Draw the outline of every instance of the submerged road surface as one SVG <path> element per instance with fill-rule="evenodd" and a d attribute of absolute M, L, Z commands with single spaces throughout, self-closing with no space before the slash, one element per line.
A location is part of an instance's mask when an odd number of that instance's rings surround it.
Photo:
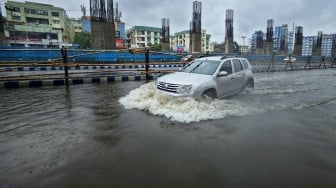
<path fill-rule="evenodd" d="M 26 88 L 0 91 L 0 187 L 142 187 L 146 188 L 197 187 L 314 187 L 336 188 L 336 70 L 323 70 L 255 74 L 255 89 L 244 90 L 241 94 L 225 100 L 203 101 L 186 98 L 177 100 L 153 91 L 152 83 L 136 82 L 90 85 L 73 85 L 68 89 L 60 87 Z"/>

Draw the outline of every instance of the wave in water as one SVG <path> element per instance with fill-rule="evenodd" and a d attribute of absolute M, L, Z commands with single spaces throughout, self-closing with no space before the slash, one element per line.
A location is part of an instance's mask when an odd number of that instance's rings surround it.
<path fill-rule="evenodd" d="M 153 83 L 148 83 L 130 92 L 127 96 L 120 98 L 119 102 L 127 109 L 138 109 L 142 110 L 147 111 L 155 115 L 165 116 L 173 121 L 177 121 L 185 123 L 196 122 L 203 120 L 217 119 L 221 119 L 231 115 L 237 116 L 241 116 L 258 112 L 259 110 L 256 108 L 243 106 L 236 100 L 223 100 L 215 99 L 217 100 L 203 99 L 196 99 L 189 97 L 185 97 L 177 98 L 166 95 L 161 92 L 154 89 Z"/>

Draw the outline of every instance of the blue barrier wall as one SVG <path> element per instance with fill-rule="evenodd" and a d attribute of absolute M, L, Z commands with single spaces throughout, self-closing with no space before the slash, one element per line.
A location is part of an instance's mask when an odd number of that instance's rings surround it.
<path fill-rule="evenodd" d="M 68 49 L 68 62 L 79 62 L 88 63 L 92 62 L 97 63 L 109 63 L 132 62 L 145 62 L 145 54 L 136 53 L 109 51 L 80 50 L 76 49 Z M 0 62 L 16 61 L 18 62 L 22 61 L 23 62 L 46 61 L 59 59 L 60 61 L 62 57 L 60 49 L 6 49 L 0 48 Z M 181 61 L 183 54 L 164 53 L 150 53 L 150 62 L 172 62 Z M 246 58 L 251 62 L 262 62 L 266 63 L 271 61 L 272 57 L 271 55 L 263 55 L 247 54 L 242 57 Z M 307 62 L 309 57 L 307 56 L 295 56 L 297 62 Z M 284 62 L 284 58 L 287 57 L 278 55 L 274 57 L 274 62 Z M 312 62 L 316 62 L 321 60 L 321 56 L 313 56 L 311 60 Z M 326 61 L 330 61 L 331 57 L 325 59 Z M 223 54 L 215 54 L 218 55 L 225 55 Z M 234 56 L 236 55 L 232 54 Z"/>
<path fill-rule="evenodd" d="M 68 50 L 68 62 L 98 62 L 102 63 L 107 62 L 105 63 L 122 62 L 145 62 L 145 54 L 135 53 L 134 54 L 127 52 L 104 51 L 100 52 L 96 51 Z M 0 49 L 0 61 L 4 62 L 11 61 L 46 61 L 58 59 L 62 58 L 60 49 Z M 171 62 L 180 61 L 182 57 L 171 54 L 159 54 L 161 53 L 156 54 L 150 53 L 150 61 L 155 62 L 162 61 L 167 62 Z"/>

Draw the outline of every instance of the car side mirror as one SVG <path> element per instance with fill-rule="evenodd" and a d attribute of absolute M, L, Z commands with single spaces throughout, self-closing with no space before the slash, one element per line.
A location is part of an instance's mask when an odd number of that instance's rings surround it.
<path fill-rule="evenodd" d="M 224 71 L 220 71 L 218 75 L 218 77 L 223 77 L 228 75 L 228 72 Z"/>

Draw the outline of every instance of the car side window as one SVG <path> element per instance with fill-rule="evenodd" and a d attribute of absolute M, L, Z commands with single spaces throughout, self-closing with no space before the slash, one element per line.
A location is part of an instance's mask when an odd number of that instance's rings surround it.
<path fill-rule="evenodd" d="M 233 63 L 235 72 L 238 72 L 243 70 L 243 68 L 239 60 L 237 59 L 233 59 L 232 61 Z"/>
<path fill-rule="evenodd" d="M 246 69 L 248 68 L 248 64 L 246 60 L 247 59 L 241 59 L 241 61 L 245 70 Z"/>
<path fill-rule="evenodd" d="M 232 74 L 232 69 L 231 60 L 226 60 L 228 61 L 225 61 L 222 65 L 220 69 L 220 71 L 225 71 L 229 74 L 228 75 Z"/>

